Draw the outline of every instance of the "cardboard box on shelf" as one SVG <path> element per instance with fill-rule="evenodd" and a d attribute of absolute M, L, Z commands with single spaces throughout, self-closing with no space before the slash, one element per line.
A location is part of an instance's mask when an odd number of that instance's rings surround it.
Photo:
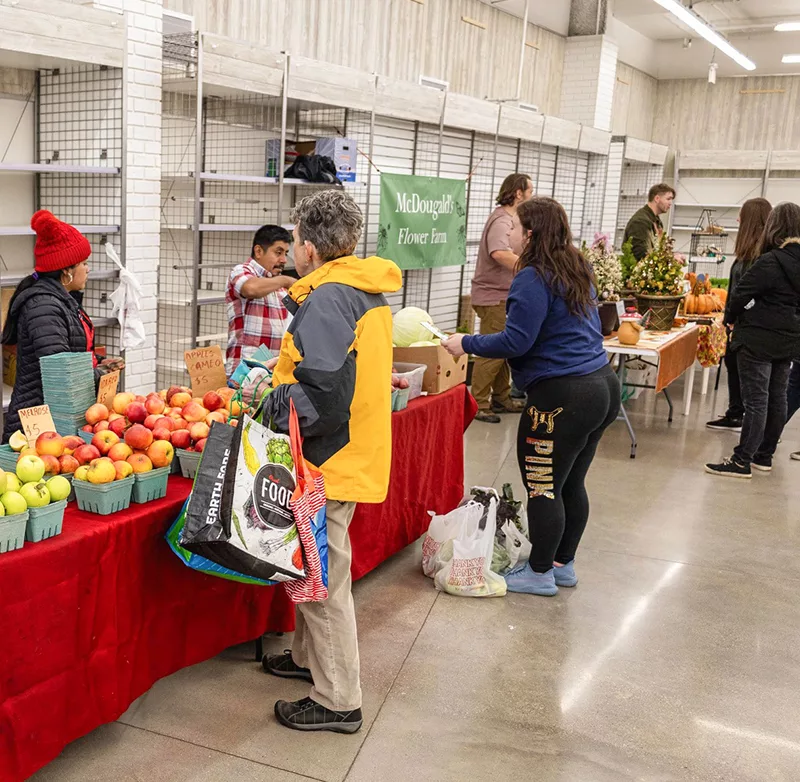
<path fill-rule="evenodd" d="M 317 141 L 307 141 L 301 142 L 287 141 L 285 146 L 284 165 L 283 164 L 284 171 L 295 161 L 298 156 L 315 154 L 316 145 Z M 277 162 L 280 155 L 280 139 L 270 139 L 266 141 L 266 176 L 271 177 L 277 177 L 279 174 Z"/>
<path fill-rule="evenodd" d="M 356 182 L 357 145 L 354 139 L 334 137 L 332 138 L 317 138 L 315 154 L 332 158 L 339 179 L 343 182 Z"/>
<path fill-rule="evenodd" d="M 452 357 L 441 345 L 402 348 L 395 347 L 393 351 L 393 360 L 397 362 L 417 364 L 423 364 L 427 367 L 423 379 L 422 390 L 429 394 L 437 394 L 450 389 L 466 380 L 467 365 L 468 357 L 464 356 L 457 358 Z"/>

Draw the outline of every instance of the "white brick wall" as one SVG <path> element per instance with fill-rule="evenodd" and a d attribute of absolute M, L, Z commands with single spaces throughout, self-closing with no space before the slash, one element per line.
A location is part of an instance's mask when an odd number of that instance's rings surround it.
<path fill-rule="evenodd" d="M 619 207 L 619 203 L 624 160 L 624 151 L 625 145 L 624 141 L 613 141 L 610 146 L 606 177 L 605 193 L 602 223 L 602 232 L 610 236 L 618 247 L 621 236 L 616 236 Z"/>
<path fill-rule="evenodd" d="M 565 47 L 560 116 L 576 122 L 605 130 L 610 130 L 618 50 L 616 44 L 604 35 L 599 36 L 579 36 L 568 38 Z"/>
<path fill-rule="evenodd" d="M 144 347 L 126 352 L 126 389 L 142 393 L 156 389 L 157 290 L 160 234 L 161 142 L 162 0 L 102 0 L 103 4 L 123 6 L 127 23 L 127 113 L 126 224 L 126 265 L 137 277 L 144 291 L 142 319 L 147 333 L 147 340 Z"/>

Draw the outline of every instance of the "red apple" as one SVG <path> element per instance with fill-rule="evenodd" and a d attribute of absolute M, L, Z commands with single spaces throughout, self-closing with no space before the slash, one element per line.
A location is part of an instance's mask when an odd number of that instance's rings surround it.
<path fill-rule="evenodd" d="M 147 455 L 155 468 L 165 467 L 172 463 L 174 453 L 174 448 L 168 440 L 156 440 L 147 450 Z"/>
<path fill-rule="evenodd" d="M 52 475 L 60 474 L 60 464 L 59 460 L 56 456 L 49 454 L 39 455 L 45 465 L 45 473 Z"/>
<path fill-rule="evenodd" d="M 175 395 L 184 391 L 183 387 L 179 386 L 171 386 L 166 393 L 166 400 L 168 404 L 173 405 L 172 399 Z"/>
<path fill-rule="evenodd" d="M 57 458 L 64 454 L 64 439 L 57 432 L 44 432 L 37 437 L 35 445 L 37 453 L 41 456 L 46 455 L 51 455 Z"/>
<path fill-rule="evenodd" d="M 192 397 L 190 392 L 181 390 L 177 393 L 170 399 L 170 403 L 173 407 L 177 407 L 182 408 L 187 404 L 192 401 Z"/>
<path fill-rule="evenodd" d="M 124 461 L 133 453 L 132 447 L 123 442 L 118 442 L 112 446 L 108 453 L 108 457 L 112 459 L 113 462 Z"/>
<path fill-rule="evenodd" d="M 191 423 L 203 421 L 208 414 L 209 411 L 205 409 L 202 405 L 192 401 L 185 406 L 182 410 L 182 415 L 184 419 Z"/>
<path fill-rule="evenodd" d="M 112 402 L 113 411 L 117 414 L 124 415 L 126 407 L 134 401 L 134 396 L 132 393 L 124 392 L 120 392 L 115 395 Z"/>
<path fill-rule="evenodd" d="M 124 460 L 120 461 L 119 460 L 114 462 L 115 472 L 115 480 L 121 480 L 128 477 L 133 474 L 133 466 Z"/>
<path fill-rule="evenodd" d="M 202 401 L 205 408 L 210 411 L 214 411 L 224 406 L 224 399 L 214 391 L 209 391 L 204 396 Z"/>
<path fill-rule="evenodd" d="M 207 441 L 207 438 L 202 438 L 195 443 L 195 451 L 200 452 L 204 450 L 205 445 Z"/>
<path fill-rule="evenodd" d="M 132 449 L 137 450 L 146 449 L 153 441 L 152 431 L 142 425 L 137 423 L 130 427 L 125 434 L 125 441 Z"/>
<path fill-rule="evenodd" d="M 132 424 L 137 423 L 141 424 L 146 420 L 148 413 L 143 403 L 142 402 L 134 401 L 127 406 L 125 410 L 125 415 Z"/>
<path fill-rule="evenodd" d="M 73 455 L 80 465 L 84 465 L 89 464 L 92 460 L 101 456 L 99 450 L 94 446 L 90 444 L 85 444 L 76 450 Z"/>
<path fill-rule="evenodd" d="M 72 455 L 65 455 L 59 457 L 60 473 L 74 473 L 80 465 L 79 461 Z"/>
<path fill-rule="evenodd" d="M 119 436 L 110 430 L 106 430 L 100 432 L 95 435 L 91 443 L 103 456 L 107 455 L 113 446 L 117 445 L 120 441 Z"/>
<path fill-rule="evenodd" d="M 96 434 L 100 432 L 105 431 L 110 429 L 110 425 L 107 420 L 99 421 L 94 427 L 92 432 Z"/>
<path fill-rule="evenodd" d="M 188 430 L 183 429 L 172 432 L 170 440 L 172 444 L 175 448 L 188 449 L 191 444 L 191 437 Z"/>
<path fill-rule="evenodd" d="M 134 398 L 135 401 L 144 404 L 146 400 L 145 396 L 140 394 L 136 394 Z"/>
<path fill-rule="evenodd" d="M 153 435 L 154 441 L 171 441 L 172 431 L 164 427 L 157 426 L 153 431 Z"/>
<path fill-rule="evenodd" d="M 121 416 L 109 423 L 109 429 L 116 434 L 122 439 L 125 430 L 128 425 L 126 418 Z"/>
<path fill-rule="evenodd" d="M 154 429 L 160 428 L 164 428 L 172 432 L 175 428 L 175 420 L 167 416 L 161 416 L 158 420 Z"/>
<path fill-rule="evenodd" d="M 159 420 L 165 417 L 159 414 L 152 414 L 147 416 L 143 423 L 146 428 L 153 430 Z"/>
<path fill-rule="evenodd" d="M 85 442 L 82 437 L 75 435 L 64 437 L 64 455 L 70 455 L 78 448 L 82 446 Z"/>
<path fill-rule="evenodd" d="M 153 463 L 147 455 L 140 453 L 135 453 L 126 460 L 133 468 L 133 473 L 140 473 L 149 471 L 153 469 Z"/>
<path fill-rule="evenodd" d="M 102 420 L 107 420 L 109 416 L 109 410 L 105 405 L 97 403 L 88 408 L 85 415 L 85 419 L 88 423 L 93 425 Z"/>
<path fill-rule="evenodd" d="M 82 431 L 89 433 L 94 433 L 94 429 L 92 424 L 87 424 L 82 427 L 81 428 Z"/>
<path fill-rule="evenodd" d="M 189 430 L 190 435 L 193 441 L 196 442 L 209 436 L 210 427 L 205 422 L 201 421 L 200 422 L 196 422 L 190 425 Z"/>
<path fill-rule="evenodd" d="M 166 403 L 156 394 L 149 394 L 145 402 L 145 407 L 148 413 L 157 415 L 163 413 L 166 407 Z"/>

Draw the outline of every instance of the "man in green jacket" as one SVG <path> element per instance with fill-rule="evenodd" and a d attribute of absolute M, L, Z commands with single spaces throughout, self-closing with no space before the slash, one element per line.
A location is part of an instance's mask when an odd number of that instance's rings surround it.
<path fill-rule="evenodd" d="M 648 203 L 636 212 L 629 221 L 626 227 L 623 242 L 632 239 L 632 252 L 637 261 L 641 261 L 653 248 L 656 241 L 664 229 L 660 216 L 669 212 L 675 199 L 676 191 L 668 184 L 662 183 L 653 186 L 648 193 Z"/>

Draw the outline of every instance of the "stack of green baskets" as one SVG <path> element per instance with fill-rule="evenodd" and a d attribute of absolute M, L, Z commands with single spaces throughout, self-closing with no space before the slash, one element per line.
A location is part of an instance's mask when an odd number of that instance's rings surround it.
<path fill-rule="evenodd" d="M 77 480 L 72 483 L 79 509 L 101 515 L 110 515 L 119 511 L 129 508 L 134 481 L 134 475 L 105 484 L 93 484 L 87 481 Z"/>
<path fill-rule="evenodd" d="M 40 363 L 44 400 L 49 407 L 57 432 L 63 436 L 72 435 L 85 423 L 85 412 L 96 400 L 92 355 L 88 352 L 80 353 L 60 353 L 40 358 Z"/>
<path fill-rule="evenodd" d="M 38 542 L 55 536 L 61 533 L 63 524 L 64 513 L 67 503 L 67 499 L 39 508 L 28 508 L 28 519 L 25 532 L 25 540 L 29 542 Z"/>
<path fill-rule="evenodd" d="M 189 451 L 184 449 L 176 449 L 181 469 L 181 474 L 186 478 L 194 479 L 200 460 L 202 456 L 202 452 Z"/>
<path fill-rule="evenodd" d="M 141 473 L 137 473 L 133 476 L 134 482 L 131 500 L 136 503 L 144 503 L 165 497 L 167 492 L 167 486 L 169 475 L 171 471 L 171 465 Z"/>
<path fill-rule="evenodd" d="M 0 445 L 0 469 L 12 472 L 15 472 L 19 454 L 15 451 L 8 444 Z"/>
<path fill-rule="evenodd" d="M 4 553 L 22 548 L 24 544 L 26 531 L 26 527 L 28 520 L 28 511 L 8 516 L 0 517 L 0 553 Z"/>

